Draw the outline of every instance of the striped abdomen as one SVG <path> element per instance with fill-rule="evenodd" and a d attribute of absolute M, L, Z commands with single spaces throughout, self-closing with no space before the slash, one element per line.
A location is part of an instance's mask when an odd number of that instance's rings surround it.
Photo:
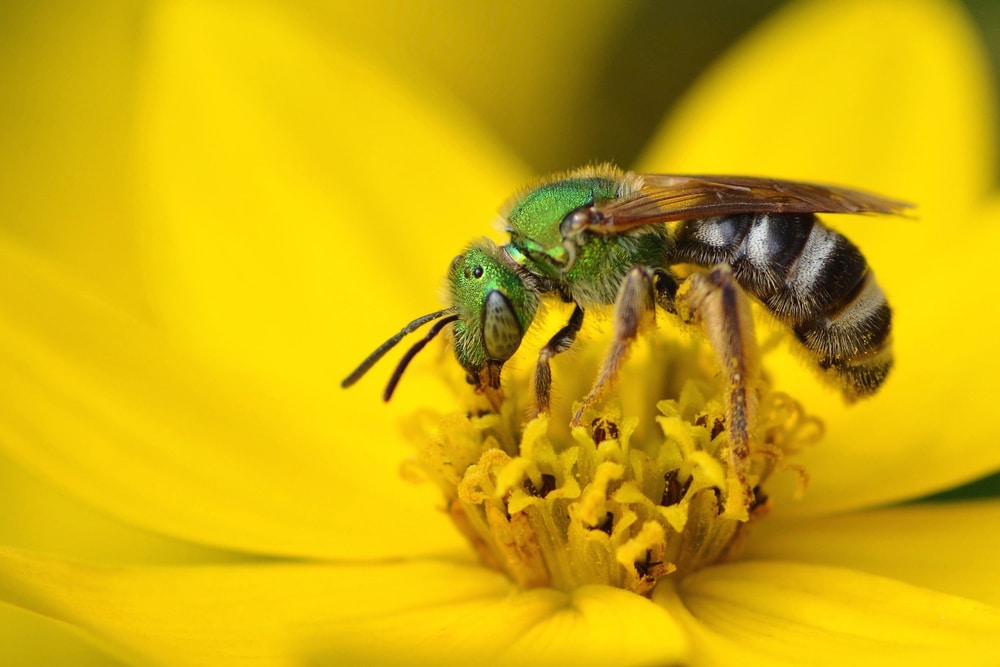
<path fill-rule="evenodd" d="M 740 285 L 759 300 L 780 320 L 790 326 L 798 339 L 814 357 L 818 365 L 838 379 L 847 398 L 852 399 L 873 393 L 883 382 L 892 365 L 890 341 L 891 311 L 864 258 L 856 246 L 843 236 L 827 227 L 814 214 L 746 214 L 681 222 L 674 233 L 671 251 L 671 264 L 690 263 L 706 267 L 728 263 Z"/>

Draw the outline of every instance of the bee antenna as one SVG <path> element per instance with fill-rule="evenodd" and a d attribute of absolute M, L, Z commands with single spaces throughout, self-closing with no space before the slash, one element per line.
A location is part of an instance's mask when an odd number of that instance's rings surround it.
<path fill-rule="evenodd" d="M 441 320 L 429 329 L 425 337 L 415 343 L 406 353 L 401 359 L 387 385 L 383 396 L 383 400 L 388 402 L 409 363 L 426 345 L 431 340 L 448 324 L 452 323 L 458 319 L 458 314 L 454 314 Z"/>
<path fill-rule="evenodd" d="M 358 381 L 366 372 L 407 335 L 426 323 L 455 312 L 455 308 L 451 307 L 419 317 L 408 324 L 395 335 L 387 340 L 374 351 L 353 371 L 341 382 L 341 388 L 348 388 Z"/>

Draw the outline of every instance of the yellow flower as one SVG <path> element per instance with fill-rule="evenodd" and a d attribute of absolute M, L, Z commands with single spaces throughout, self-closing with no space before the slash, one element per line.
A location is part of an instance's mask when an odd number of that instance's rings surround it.
<path fill-rule="evenodd" d="M 173 2 L 102 22 L 109 39 L 85 42 L 111 70 L 96 88 L 76 89 L 76 16 L 54 16 L 52 52 L 5 73 L 7 127 L 3 160 L 3 233 L 0 237 L 0 432 L 6 505 L 0 552 L 0 600 L 72 627 L 111 657 L 153 664 L 818 664 L 843 662 L 994 664 L 1000 661 L 1000 578 L 995 576 L 997 502 L 891 505 L 995 471 L 1000 464 L 991 414 L 995 369 L 990 284 L 1000 228 L 992 187 L 995 114 L 981 56 L 964 18 L 948 2 L 817 2 L 800 3 L 778 15 L 708 74 L 649 146 L 639 170 L 749 173 L 850 184 L 920 203 L 918 220 L 863 218 L 834 223 L 861 246 L 895 306 L 896 370 L 876 399 L 845 408 L 783 351 L 766 358 L 775 385 L 821 416 L 827 437 L 802 457 L 811 481 L 802 501 L 789 488 L 769 490 L 776 511 L 755 526 L 741 559 L 662 582 L 650 598 L 607 586 L 524 590 L 482 564 L 437 506 L 434 489 L 401 481 L 398 467 L 413 451 L 396 426 L 397 416 L 455 404 L 432 352 L 416 360 L 390 409 L 378 402 L 370 383 L 342 393 L 337 380 L 388 332 L 429 309 L 447 263 L 466 241 L 487 231 L 488 210 L 531 176 L 443 92 L 352 48 L 351 22 L 258 5 L 229 8 Z M 1 625 L 8 658 L 47 655 L 30 641 L 70 638 L 7 608 Z M 142 24 L 142 58 L 127 60 L 132 47 L 121 26 Z M 69 496 L 45 495 L 35 477 Z M 67 103 L 80 112 L 71 118 L 54 112 Z"/>

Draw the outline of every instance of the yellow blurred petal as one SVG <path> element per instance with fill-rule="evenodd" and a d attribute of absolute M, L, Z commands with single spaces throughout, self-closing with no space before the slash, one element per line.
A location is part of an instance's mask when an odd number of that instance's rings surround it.
<path fill-rule="evenodd" d="M 141 277 L 134 217 L 134 172 L 131 126 L 136 75 L 136 49 L 141 29 L 142 5 L 123 2 L 87 4 L 61 1 L 52 3 L 4 2 L 0 12 L 0 128 L 0 225 L 12 235 L 88 276 L 112 299 L 137 312 L 149 312 Z"/>
<path fill-rule="evenodd" d="M 573 156 L 582 161 L 595 159 L 595 154 L 579 155 L 593 144 L 593 126 L 607 104 L 594 104 L 595 86 L 603 88 L 607 79 L 623 76 L 620 70 L 611 66 L 624 40 L 632 39 L 640 5 L 614 0 L 593 3 L 563 1 L 538 3 L 372 2 L 300 2 L 292 9 L 311 24 L 318 24 L 328 38 L 344 44 L 406 77 L 416 72 L 443 83 L 533 162 L 558 160 L 558 168 L 573 167 L 554 156 Z M 604 126 L 605 134 L 618 134 L 618 128 Z M 582 35 L 586 35 L 586 48 L 581 48 Z"/>
<path fill-rule="evenodd" d="M 250 566 L 187 568 L 108 569 L 69 563 L 24 552 L 0 549 L 0 594 L 3 600 L 77 626 L 131 659 L 171 665 L 204 664 L 292 665 L 297 664 L 348 664 L 521 665 L 525 664 L 626 665 L 671 664 L 682 661 L 686 650 L 678 628 L 663 609 L 638 596 L 610 588 L 588 587 L 567 595 L 546 589 L 516 593 L 504 577 L 480 567 L 461 563 L 422 563 L 357 566 L 326 564 L 265 564 Z"/>
<path fill-rule="evenodd" d="M 752 34 L 700 81 L 647 151 L 642 163 L 644 169 L 661 171 L 737 173 L 778 176 L 855 185 L 919 203 L 921 217 L 936 220 L 964 211 L 993 185 L 996 112 L 987 62 L 977 35 L 957 3 L 929 0 L 816 0 L 792 4 Z M 857 226 L 884 224 L 866 220 Z"/>
<path fill-rule="evenodd" d="M 48 619 L 12 606 L 0 605 L 0 663 L 7 665 L 25 666 L 40 665 L 71 665 L 75 667 L 121 667 L 123 663 L 95 646 L 83 637 L 77 629 L 60 624 L 54 624 Z"/>
<path fill-rule="evenodd" d="M 746 557 L 752 559 L 779 559 L 813 564 L 846 567 L 872 574 L 890 577 L 916 585 L 1000 606 L 1000 578 L 997 574 L 997 554 L 1000 550 L 1000 536 L 991 528 L 1000 524 L 1000 500 L 974 503 L 947 503 L 931 505 L 910 505 L 884 510 L 797 521 L 764 521 L 753 531 Z"/>
<path fill-rule="evenodd" d="M 177 2 L 160 4 L 152 14 L 140 119 L 146 243 L 151 289 L 169 327 L 212 357 L 260 377 L 278 393 L 312 396 L 328 406 L 340 397 L 339 381 L 376 346 L 411 319 L 440 308 L 437 294 L 449 262 L 470 240 L 491 233 L 497 207 L 524 178 L 513 160 L 432 84 L 414 77 L 404 82 L 322 36 L 312 25 L 293 19 L 278 5 Z M 391 437 L 384 418 L 375 425 L 377 439 Z M 439 392 L 422 396 L 423 405 L 446 400 Z M 336 410 L 346 417 L 356 404 L 343 403 Z"/>
<path fill-rule="evenodd" d="M 977 602 L 846 569 L 779 562 L 743 562 L 706 569 L 682 581 L 678 593 L 663 587 L 653 599 L 667 607 L 693 633 L 697 664 L 784 665 L 938 665 L 943 664 L 994 665 L 1000 662 L 1000 609 Z"/>
<path fill-rule="evenodd" d="M 176 350 L 161 337 L 101 303 L 25 251 L 0 239 L 0 444 L 10 457 L 44 478 L 112 514 L 143 527 L 206 544 L 253 552 L 351 558 L 409 555 L 466 548 L 442 513 L 435 511 L 432 491 L 402 482 L 397 467 L 406 450 L 397 442 L 382 443 L 369 453 L 359 444 L 362 428 L 279 401 L 239 376 L 226 376 Z"/>
<path fill-rule="evenodd" d="M 4 455 L 0 459 L 0 507 L 5 507 L 0 527 L 0 544 L 70 557 L 108 563 L 161 564 L 231 562 L 247 557 L 169 538 L 164 535 L 134 527 L 104 513 L 32 475 Z M 0 646 L 6 644 L 0 637 Z"/>

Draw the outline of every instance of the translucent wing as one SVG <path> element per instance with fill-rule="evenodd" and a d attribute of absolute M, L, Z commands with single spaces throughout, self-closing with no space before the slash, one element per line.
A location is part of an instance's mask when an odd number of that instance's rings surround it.
<path fill-rule="evenodd" d="M 643 174 L 643 187 L 630 197 L 611 200 L 596 206 L 598 215 L 592 216 L 583 226 L 584 230 L 599 234 L 617 234 L 642 225 L 726 215 L 753 213 L 901 213 L 912 205 L 869 193 L 840 187 L 772 179 L 736 176 L 707 176 Z"/>

